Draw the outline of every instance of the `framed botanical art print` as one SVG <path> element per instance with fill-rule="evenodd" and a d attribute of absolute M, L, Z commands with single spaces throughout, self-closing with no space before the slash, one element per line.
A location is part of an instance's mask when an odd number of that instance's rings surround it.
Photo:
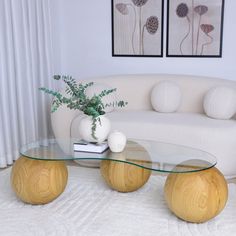
<path fill-rule="evenodd" d="M 222 57 L 222 47 L 223 25 L 224 0 L 168 0 L 167 5 L 167 43 L 166 56 L 173 57 Z"/>
<path fill-rule="evenodd" d="M 112 0 L 112 56 L 125 56 L 148 57 L 161 57 L 163 54 L 163 0 Z"/>

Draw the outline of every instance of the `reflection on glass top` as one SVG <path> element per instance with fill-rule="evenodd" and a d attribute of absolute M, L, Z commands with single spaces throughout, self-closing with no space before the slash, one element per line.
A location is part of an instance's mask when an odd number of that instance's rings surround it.
<path fill-rule="evenodd" d="M 73 143 L 79 141 L 74 139 L 60 140 L 50 139 L 46 139 L 23 146 L 20 151 L 20 154 L 28 158 L 39 160 L 57 161 L 70 160 L 89 160 L 91 161 L 100 159 L 103 160 L 111 160 L 135 165 L 144 168 L 156 171 L 165 172 L 183 173 L 188 172 L 193 172 L 207 169 L 216 165 L 216 158 L 212 155 L 206 152 L 188 147 L 177 145 L 153 141 L 129 139 L 123 152 L 119 153 L 112 153 L 109 149 L 102 154 L 78 152 L 74 152 L 73 147 Z"/>

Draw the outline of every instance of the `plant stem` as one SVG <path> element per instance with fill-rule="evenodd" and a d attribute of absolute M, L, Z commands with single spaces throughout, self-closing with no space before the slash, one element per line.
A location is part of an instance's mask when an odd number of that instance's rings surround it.
<path fill-rule="evenodd" d="M 136 27 L 137 19 L 135 7 L 131 4 L 127 4 L 127 6 L 131 6 L 132 10 L 133 8 L 134 14 L 134 26 L 132 34 L 132 45 L 133 53 L 136 54 L 135 52 L 134 43 L 134 38 Z"/>
<path fill-rule="evenodd" d="M 142 45 L 141 40 L 142 36 L 141 27 L 141 22 L 142 24 L 141 19 L 141 8 L 143 7 L 140 7 L 139 10 L 139 53 L 141 56 L 141 50 L 142 52 L 141 47 Z"/>
<path fill-rule="evenodd" d="M 92 124 L 91 131 L 92 131 L 91 135 L 94 139 L 98 139 L 97 138 L 95 135 L 97 124 L 96 125 L 97 119 L 93 117 L 92 118 Z"/>
<path fill-rule="evenodd" d="M 190 20 L 188 16 L 186 16 L 186 17 L 188 21 L 188 27 L 189 25 L 188 30 L 188 31 L 184 38 L 182 40 L 180 44 L 180 49 L 181 55 L 183 55 L 182 46 L 182 45 L 184 41 L 188 36 L 190 33 Z"/>
<path fill-rule="evenodd" d="M 209 42 L 202 44 L 201 50 L 201 54 L 200 55 L 204 54 L 203 53 L 204 48 L 205 46 L 210 44 L 213 43 L 213 39 L 214 41 L 213 36 L 212 38 L 209 34 L 205 34 L 210 38 L 210 42 Z"/>
<path fill-rule="evenodd" d="M 194 0 L 192 0 L 192 56 L 194 53 Z"/>
<path fill-rule="evenodd" d="M 146 26 L 146 25 L 147 24 L 143 25 L 142 30 L 142 53 L 144 56 L 144 30 Z"/>
<path fill-rule="evenodd" d="M 198 47 L 199 40 L 200 26 L 201 20 L 201 16 L 200 14 L 198 26 L 197 37 L 196 46 L 195 55 L 197 55 Z"/>

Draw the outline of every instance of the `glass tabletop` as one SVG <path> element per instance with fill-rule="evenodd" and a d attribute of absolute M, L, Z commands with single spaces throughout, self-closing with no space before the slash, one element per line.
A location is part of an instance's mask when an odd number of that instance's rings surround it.
<path fill-rule="evenodd" d="M 112 153 L 109 149 L 101 154 L 84 152 L 75 152 L 73 148 L 73 144 L 79 141 L 74 139 L 57 140 L 53 139 L 45 139 L 25 145 L 20 150 L 20 154 L 28 158 L 38 160 L 55 161 L 78 160 L 105 160 L 116 161 L 135 165 L 139 167 L 161 172 L 183 173 L 200 171 L 208 169 L 216 165 L 216 158 L 209 153 L 196 149 L 179 145 L 157 142 L 158 141 L 143 140 L 129 139 L 123 152 L 119 153 Z"/>

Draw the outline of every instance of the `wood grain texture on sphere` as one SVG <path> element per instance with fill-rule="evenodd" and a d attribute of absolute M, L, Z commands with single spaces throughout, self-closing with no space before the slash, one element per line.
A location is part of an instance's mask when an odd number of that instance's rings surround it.
<path fill-rule="evenodd" d="M 53 200 L 59 196 L 64 190 L 66 186 L 68 177 L 68 173 L 66 165 L 63 161 L 49 161 L 35 160 L 31 159 L 21 156 L 14 164 L 12 168 L 11 177 L 11 184 L 13 189 L 18 197 L 23 201 L 27 203 L 34 204 L 44 204 L 49 202 Z"/>
<path fill-rule="evenodd" d="M 111 159 L 121 160 L 119 161 L 105 160 L 102 161 L 100 167 L 101 173 L 106 182 L 111 188 L 116 190 L 120 192 L 131 192 L 136 190 L 143 186 L 148 180 L 151 174 L 151 170 L 140 167 L 135 165 L 122 162 L 121 161 L 128 161 L 141 166 L 144 165 L 151 168 L 151 163 L 149 155 L 146 151 L 142 146 L 135 143 L 129 141 L 126 146 L 124 151 L 120 153 L 111 153 Z"/>
<path fill-rule="evenodd" d="M 177 174 L 173 173 L 168 175 L 165 185 L 165 198 L 167 202 L 168 206 L 173 213 L 180 218 L 186 221 L 196 223 L 200 223 L 205 222 L 213 218 L 221 212 L 224 208 L 227 201 L 228 195 L 228 190 L 227 183 L 223 175 L 217 168 L 214 167 L 207 170 L 189 173 L 179 173 Z"/>
<path fill-rule="evenodd" d="M 111 188 L 116 190 L 120 192 L 131 192 L 136 190 L 143 186 L 148 180 L 151 174 L 151 171 L 134 165 L 120 162 L 107 160 L 103 160 L 100 167 L 102 175 L 106 182 Z"/>

